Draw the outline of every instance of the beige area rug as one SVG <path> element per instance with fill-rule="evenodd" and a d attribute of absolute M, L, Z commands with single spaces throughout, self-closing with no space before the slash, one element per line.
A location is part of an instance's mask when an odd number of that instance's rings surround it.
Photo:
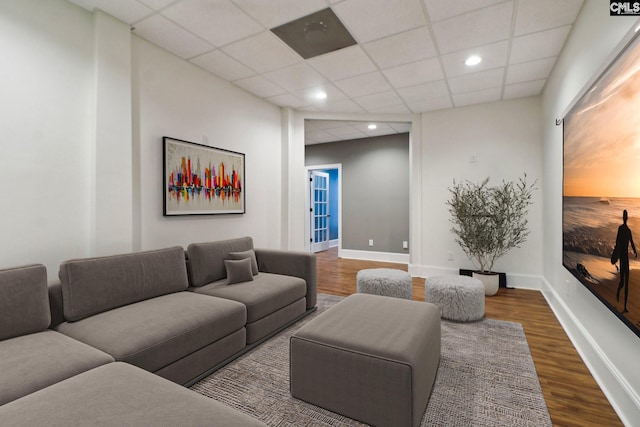
<path fill-rule="evenodd" d="M 442 322 L 442 340 L 441 359 L 436 380 L 421 426 L 533 426 L 537 427 L 552 426 L 525 336 L 521 324 L 487 319 L 472 323 Z M 192 386 L 192 390 L 221 402 L 262 421 L 271 426 L 362 426 L 363 424 L 291 397 L 289 390 L 289 338 L 301 326 L 342 299 L 336 296 L 318 295 L 318 311 L 299 322 L 245 355 Z"/>

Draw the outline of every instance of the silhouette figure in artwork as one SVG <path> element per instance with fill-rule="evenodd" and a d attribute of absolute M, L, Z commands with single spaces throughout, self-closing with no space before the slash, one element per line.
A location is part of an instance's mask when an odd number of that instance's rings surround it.
<path fill-rule="evenodd" d="M 629 252 L 628 247 L 630 243 L 635 256 L 637 259 L 637 252 L 633 240 L 631 231 L 627 225 L 628 215 L 627 211 L 623 210 L 623 224 L 619 226 L 616 239 L 616 243 L 614 251 L 612 255 L 612 263 L 614 258 L 618 258 L 620 263 L 620 281 L 617 289 L 616 298 L 619 303 L 620 292 L 624 286 L 624 308 L 622 313 L 628 312 L 627 307 L 627 303 L 629 287 Z"/>

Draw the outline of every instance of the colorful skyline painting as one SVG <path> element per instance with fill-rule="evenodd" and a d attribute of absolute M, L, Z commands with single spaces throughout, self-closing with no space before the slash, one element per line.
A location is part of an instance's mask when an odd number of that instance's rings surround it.
<path fill-rule="evenodd" d="M 164 137 L 164 215 L 221 214 L 244 213 L 244 154 L 166 137 Z"/>

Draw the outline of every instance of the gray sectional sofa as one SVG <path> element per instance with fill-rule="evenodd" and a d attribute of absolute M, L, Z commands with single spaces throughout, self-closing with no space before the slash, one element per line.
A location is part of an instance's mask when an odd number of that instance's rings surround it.
<path fill-rule="evenodd" d="M 191 244 L 187 249 L 191 288 L 193 292 L 239 302 L 247 308 L 247 320 L 246 324 L 247 344 L 254 344 L 279 329 L 306 314 L 308 310 L 313 310 L 316 304 L 316 272 L 315 257 L 306 252 L 286 252 L 274 250 L 254 249 L 250 237 L 219 242 Z M 227 272 L 236 269 L 240 282 L 230 287 Z M 249 262 L 241 262 L 247 258 Z"/>
<path fill-rule="evenodd" d="M 60 282 L 47 285 L 45 266 L 36 265 L 0 271 L 0 425 L 4 420 L 27 425 L 50 411 L 50 405 L 35 402 L 50 400 L 56 404 L 94 407 L 96 411 L 114 412 L 117 404 L 104 405 L 103 398 L 114 401 L 131 400 L 133 408 L 127 419 L 133 424 L 143 424 L 136 407 L 145 412 L 169 397 L 156 395 L 143 397 L 126 392 L 129 381 L 152 386 L 170 396 L 178 390 L 176 397 L 177 414 L 183 414 L 188 407 L 198 408 L 208 401 L 176 384 L 190 385 L 247 351 L 315 309 L 316 299 L 316 274 L 315 257 L 309 253 L 254 249 L 252 239 L 245 237 L 240 239 L 194 244 L 185 249 L 179 247 L 111 256 L 70 260 L 62 263 L 59 272 Z M 209 410 L 226 414 L 221 419 L 231 420 L 224 425 L 248 425 L 240 414 L 221 405 Z M 52 420 L 64 425 L 72 412 L 57 410 Z M 111 385 L 98 384 L 96 378 L 120 378 Z M 188 418 L 187 425 L 202 425 L 199 418 Z M 23 415 L 25 407 L 34 408 L 30 418 Z M 166 416 L 157 418 L 161 424 L 172 424 Z M 93 411 L 78 410 L 77 415 L 82 418 Z M 231 422 L 237 413 L 238 424 Z M 81 387 L 85 392 L 78 393 L 76 387 Z"/>

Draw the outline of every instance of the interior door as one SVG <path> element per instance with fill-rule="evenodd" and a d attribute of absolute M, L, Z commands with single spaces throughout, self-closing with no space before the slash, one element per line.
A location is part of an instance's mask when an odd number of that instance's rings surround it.
<path fill-rule="evenodd" d="M 310 218 L 311 222 L 310 226 L 311 234 L 311 252 L 317 252 L 329 249 L 329 174 L 324 172 L 316 171 L 310 171 L 310 197 L 311 213 Z"/>

